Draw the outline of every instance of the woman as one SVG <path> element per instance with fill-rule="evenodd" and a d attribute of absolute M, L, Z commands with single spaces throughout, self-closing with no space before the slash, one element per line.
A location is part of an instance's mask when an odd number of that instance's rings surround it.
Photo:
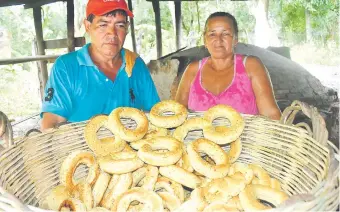
<path fill-rule="evenodd" d="M 271 83 L 264 66 L 257 57 L 234 54 L 234 48 L 237 43 L 238 29 L 236 20 L 231 14 L 223 12 L 217 12 L 210 15 L 206 21 L 204 33 L 204 43 L 211 56 L 198 61 L 190 63 L 183 75 L 176 94 L 176 100 L 194 111 L 204 111 L 217 104 L 223 104 L 230 105 L 241 113 L 257 115 L 258 114 L 266 116 L 273 119 L 279 119 L 281 114 L 274 97 Z"/>

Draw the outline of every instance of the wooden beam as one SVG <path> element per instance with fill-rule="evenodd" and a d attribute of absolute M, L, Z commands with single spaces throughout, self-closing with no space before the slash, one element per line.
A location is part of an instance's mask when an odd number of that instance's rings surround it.
<path fill-rule="evenodd" d="M 73 0 L 67 0 L 67 40 L 68 52 L 70 52 L 75 51 L 75 47 L 74 30 L 74 4 Z"/>
<path fill-rule="evenodd" d="M 68 39 L 56 39 L 54 40 L 48 40 L 44 41 L 45 50 L 46 49 L 53 49 L 64 48 L 68 48 Z M 86 41 L 84 37 L 76 37 L 78 38 L 74 38 L 74 43 L 75 47 L 81 47 L 85 45 L 86 43 Z"/>
<path fill-rule="evenodd" d="M 34 23 L 35 27 L 36 37 L 37 44 L 38 50 L 37 48 L 38 55 L 45 55 L 45 51 L 43 35 L 42 23 L 41 8 L 42 7 L 34 7 L 33 10 Z M 42 95 L 48 78 L 47 66 L 47 62 L 45 61 L 40 61 L 38 67 L 38 74 L 40 85 L 40 92 Z M 43 100 L 43 94 L 41 97 L 41 100 Z"/>
<path fill-rule="evenodd" d="M 135 32 L 134 27 L 134 19 L 132 18 L 130 18 L 130 22 L 131 34 L 133 49 L 133 51 L 137 53 L 136 44 Z M 132 12 L 133 11 L 132 0 L 128 0 L 128 4 L 129 10 Z"/>
<path fill-rule="evenodd" d="M 43 61 L 54 62 L 56 58 L 57 58 L 61 55 L 38 55 L 34 56 L 31 56 L 16 58 L 0 59 L 0 65 L 4 65 L 15 64 L 23 63 L 35 61 Z"/>
<path fill-rule="evenodd" d="M 174 2 L 175 6 L 175 21 L 176 27 L 175 25 L 176 29 L 176 46 L 177 50 L 181 48 L 181 36 L 182 38 L 181 27 L 182 18 L 181 13 L 181 2 Z"/>
<path fill-rule="evenodd" d="M 33 2 L 32 0 L 32 3 L 26 3 L 25 1 L 24 9 L 28 9 L 37 7 L 41 7 L 43 5 L 56 2 L 61 1 L 67 1 L 65 0 L 37 0 Z"/>
<path fill-rule="evenodd" d="M 153 8 L 155 16 L 156 33 L 156 37 L 157 53 L 157 58 L 160 58 L 162 55 L 162 42 L 161 25 L 161 21 L 160 12 L 159 1 L 157 0 L 153 0 L 155 1 L 152 1 Z"/>

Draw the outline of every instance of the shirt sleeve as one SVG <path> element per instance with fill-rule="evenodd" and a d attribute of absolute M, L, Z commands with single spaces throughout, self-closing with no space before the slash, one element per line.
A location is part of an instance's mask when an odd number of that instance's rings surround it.
<path fill-rule="evenodd" d="M 68 74 L 66 67 L 61 58 L 58 58 L 55 62 L 53 66 L 48 80 L 45 87 L 43 101 L 42 105 L 41 118 L 44 112 L 52 113 L 58 115 L 67 119 L 70 115 L 72 110 L 71 91 L 70 77 Z"/>
<path fill-rule="evenodd" d="M 135 62 L 133 69 L 132 75 L 136 74 L 137 75 L 133 76 L 137 82 L 138 86 L 138 98 L 140 98 L 141 106 L 140 110 L 141 109 L 145 111 L 150 111 L 153 106 L 160 101 L 160 99 L 156 88 L 151 76 L 148 68 L 144 62 L 140 57 L 138 57 Z"/>

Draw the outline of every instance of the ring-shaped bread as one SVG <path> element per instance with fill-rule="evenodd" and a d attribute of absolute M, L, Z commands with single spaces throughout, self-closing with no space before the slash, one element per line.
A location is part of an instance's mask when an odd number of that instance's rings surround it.
<path fill-rule="evenodd" d="M 56 211 L 57 210 L 58 210 L 62 202 L 67 199 L 72 197 L 72 190 L 67 189 L 64 185 L 61 184 L 55 187 L 51 190 L 46 198 L 47 204 L 48 209 Z"/>
<path fill-rule="evenodd" d="M 130 205 L 133 201 L 137 201 L 144 204 L 142 209 L 140 210 L 143 211 L 152 211 L 163 212 L 163 207 L 162 198 L 155 193 L 155 192 L 144 189 L 139 187 L 135 187 L 125 192 L 118 197 L 115 201 L 111 209 L 113 211 L 127 211 Z"/>
<path fill-rule="evenodd" d="M 175 129 L 173 133 L 173 137 L 180 141 L 184 142 L 185 137 L 187 136 L 190 131 L 201 130 L 202 130 L 207 127 L 211 125 L 210 124 L 208 121 L 201 117 L 193 117 L 195 118 L 188 119 L 180 126 Z"/>
<path fill-rule="evenodd" d="M 130 189 L 130 188 L 132 184 L 132 175 L 131 173 L 127 173 L 125 174 L 119 174 L 121 175 L 115 174 L 113 175 L 106 191 L 100 203 L 100 205 L 104 207 L 109 209 L 112 207 L 113 203 L 119 196 L 120 195 Z"/>
<path fill-rule="evenodd" d="M 70 211 L 85 211 L 87 210 L 85 205 L 81 200 L 74 198 L 69 198 L 65 200 L 59 205 L 58 211 L 65 211 L 67 208 Z"/>
<path fill-rule="evenodd" d="M 61 184 L 65 185 L 66 188 L 72 190 L 75 186 L 77 184 L 74 179 L 73 176 L 77 168 L 80 164 L 83 164 L 90 168 L 89 169 L 88 175 L 85 181 L 91 185 L 93 185 L 94 184 L 96 180 L 100 173 L 100 170 L 97 162 L 93 153 L 86 151 L 81 150 L 77 150 L 68 155 L 61 165 L 60 173 L 59 177 Z"/>
<path fill-rule="evenodd" d="M 199 138 L 187 145 L 187 149 L 191 164 L 194 169 L 201 174 L 211 179 L 220 178 L 227 176 L 230 167 L 228 155 L 220 146 L 213 142 L 207 139 L 203 138 Z M 206 161 L 202 159 L 200 153 L 204 152 L 214 161 L 216 165 L 210 164 Z"/>
<path fill-rule="evenodd" d="M 100 174 L 93 187 L 92 192 L 94 199 L 94 206 L 92 207 L 97 207 L 102 199 L 106 190 L 111 179 L 111 175 L 107 173 L 102 171 Z"/>
<path fill-rule="evenodd" d="M 108 116 L 104 115 L 97 115 L 90 119 L 88 123 L 86 124 L 84 132 L 84 135 L 86 142 L 91 150 L 98 156 L 105 156 L 111 153 L 119 152 L 123 150 L 126 144 L 127 143 L 118 136 L 100 139 L 97 136 L 97 131 L 102 127 L 108 128 Z"/>
<path fill-rule="evenodd" d="M 162 198 L 164 208 L 169 210 L 170 211 L 174 211 L 181 206 L 181 202 L 176 195 L 172 194 L 173 193 L 160 191 L 156 193 Z"/>
<path fill-rule="evenodd" d="M 150 165 L 144 165 L 144 166 L 138 169 L 132 173 L 133 182 L 131 187 L 141 187 L 147 190 L 149 190 L 153 191 L 158 177 L 159 172 L 157 167 Z"/>
<path fill-rule="evenodd" d="M 194 189 L 200 185 L 201 183 L 201 179 L 194 174 L 180 167 L 173 165 L 169 165 L 171 166 L 164 166 L 159 168 L 159 172 L 161 175 L 166 177 L 170 179 L 187 187 Z"/>
<path fill-rule="evenodd" d="M 225 212 L 240 211 L 239 209 L 230 207 L 224 202 L 222 201 L 214 201 L 204 208 L 203 212 Z"/>
<path fill-rule="evenodd" d="M 154 105 L 151 109 L 149 118 L 151 123 L 156 126 L 164 128 L 172 128 L 180 126 L 186 119 L 188 114 L 188 112 L 185 106 L 173 100 L 164 100 Z M 166 112 L 170 112 L 174 113 L 174 115 L 168 116 L 162 114 Z"/>
<path fill-rule="evenodd" d="M 119 136 L 122 139 L 126 141 L 131 142 L 136 141 L 144 137 L 148 130 L 148 126 L 149 126 L 148 120 L 145 114 L 141 111 L 135 108 L 127 107 L 118 107 L 111 112 L 108 118 L 108 127 L 114 134 Z M 121 123 L 121 118 L 129 118 L 135 121 L 137 125 L 135 129 L 130 129 L 124 126 L 122 122 Z"/>
<path fill-rule="evenodd" d="M 220 104 L 213 107 L 212 107 L 205 112 L 203 118 L 207 120 L 211 124 L 203 129 L 203 131 L 204 137 L 218 144 L 227 144 L 232 142 L 239 138 L 245 126 L 245 123 L 243 118 L 239 112 L 238 112 L 233 108 L 229 106 Z M 217 131 L 216 130 L 212 123 L 216 118 L 225 118 L 229 120 L 230 124 L 231 125 L 221 132 Z"/>
<path fill-rule="evenodd" d="M 271 185 L 271 180 L 270 176 L 267 172 L 266 170 L 265 170 L 260 166 L 256 164 L 249 164 L 248 167 L 252 169 L 254 174 L 254 179 L 256 176 L 259 180 L 258 179 L 258 184 L 268 186 L 270 187 Z"/>
<path fill-rule="evenodd" d="M 247 164 L 238 162 L 236 162 L 232 164 L 229 170 L 228 176 L 233 177 L 231 176 L 237 177 L 238 173 L 242 173 L 245 180 L 247 184 L 250 184 L 252 181 L 254 177 L 254 172 L 252 168 Z"/>
<path fill-rule="evenodd" d="M 98 161 L 99 165 L 102 170 L 111 174 L 122 174 L 134 171 L 143 166 L 144 162 L 138 158 L 137 153 L 138 152 L 129 151 L 125 152 L 114 153 L 107 156 L 98 158 Z"/>
<path fill-rule="evenodd" d="M 143 138 L 144 139 L 153 138 L 151 137 L 167 136 L 168 134 L 168 130 L 165 128 L 158 127 L 150 123 L 149 122 L 149 126 L 148 131 Z"/>
<path fill-rule="evenodd" d="M 185 194 L 184 195 L 184 190 L 181 184 L 178 183 L 165 177 L 158 177 L 157 181 L 154 188 L 154 191 L 158 192 L 159 191 L 165 191 L 173 194 L 176 195 L 181 202 L 182 203 L 184 202 Z"/>
<path fill-rule="evenodd" d="M 92 209 L 94 204 L 94 198 L 92 192 L 92 188 L 90 184 L 84 181 L 79 182 L 72 191 L 72 193 L 73 197 L 78 199 L 82 201 L 87 209 L 88 210 Z"/>
<path fill-rule="evenodd" d="M 258 201 L 258 199 L 266 201 L 272 204 L 277 207 L 277 206 L 285 201 L 289 197 L 285 193 L 279 190 L 274 189 L 270 187 L 262 185 L 256 185 L 250 184 L 241 192 L 239 196 L 240 200 L 242 206 L 245 211 L 250 211 L 261 210 L 270 209 L 270 207 L 263 204 Z"/>
<path fill-rule="evenodd" d="M 180 142 L 174 138 L 169 136 L 165 136 L 161 137 L 156 137 L 148 139 L 146 141 L 142 147 L 138 150 L 138 154 L 139 158 L 145 162 L 145 163 L 156 166 L 166 166 L 174 164 L 181 158 L 182 154 L 182 146 L 181 142 Z M 169 150 L 165 152 L 157 152 L 157 150 Z"/>

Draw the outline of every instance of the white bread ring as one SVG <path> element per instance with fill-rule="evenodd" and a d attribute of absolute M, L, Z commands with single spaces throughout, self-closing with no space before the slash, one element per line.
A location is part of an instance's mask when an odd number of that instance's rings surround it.
<path fill-rule="evenodd" d="M 178 162 L 177 161 L 176 165 L 190 172 L 193 172 L 194 171 L 191 165 L 189 156 L 186 149 L 186 147 L 183 143 L 182 148 L 182 156 Z"/>
<path fill-rule="evenodd" d="M 144 139 L 145 139 L 161 136 L 167 136 L 168 134 L 168 130 L 165 128 L 158 127 L 149 123 L 149 126 L 148 131 L 144 137 Z"/>
<path fill-rule="evenodd" d="M 127 211 L 128 208 L 131 202 L 136 201 L 138 201 L 144 204 L 144 205 L 141 211 L 153 211 L 162 212 L 163 210 L 163 205 L 161 197 L 156 194 L 155 192 L 143 189 L 144 188 L 137 187 L 129 190 L 120 195 L 116 200 L 113 205 L 111 209 L 113 211 L 121 212 L 122 211 Z"/>
<path fill-rule="evenodd" d="M 236 140 L 230 143 L 230 149 L 228 153 L 227 153 L 229 157 L 229 163 L 233 163 L 236 162 L 236 161 L 239 157 L 241 153 L 242 149 L 242 145 L 241 140 L 242 139 L 238 138 Z"/>
<path fill-rule="evenodd" d="M 118 198 L 118 196 L 127 191 L 130 189 L 132 182 L 132 175 L 131 173 L 127 173 L 125 174 L 117 175 L 113 175 L 111 179 L 110 183 L 100 203 L 100 205 L 108 209 L 111 209 L 112 206 L 114 201 Z"/>
<path fill-rule="evenodd" d="M 154 191 L 158 192 L 159 191 L 165 191 L 174 194 L 180 201 L 182 203 L 184 202 L 185 194 L 184 195 L 184 190 L 181 184 L 178 183 L 165 177 L 159 177 L 155 185 Z"/>
<path fill-rule="evenodd" d="M 73 177 L 77 167 L 81 164 L 85 164 L 89 169 L 88 175 L 85 181 L 91 185 L 93 185 L 94 184 L 96 180 L 100 173 L 100 170 L 93 153 L 86 151 L 74 151 L 66 157 L 61 166 L 60 173 L 59 177 L 60 179 L 61 184 L 65 185 L 68 189 L 73 189 L 76 183 Z"/>
<path fill-rule="evenodd" d="M 194 189 L 200 185 L 201 183 L 201 179 L 192 173 L 180 167 L 173 165 L 169 165 L 171 166 L 167 166 L 161 167 L 159 169 L 159 173 L 164 176 L 170 179 L 187 187 Z"/>
<path fill-rule="evenodd" d="M 164 128 L 172 128 L 180 126 L 186 119 L 188 114 L 186 107 L 179 103 L 173 100 L 164 100 L 154 105 L 151 110 L 149 118 L 151 123 L 156 126 Z M 171 116 L 164 116 L 163 113 L 166 112 L 172 112 L 175 114 Z"/>
<path fill-rule="evenodd" d="M 206 201 L 205 197 L 204 196 L 204 192 L 203 188 L 199 187 L 201 188 L 197 188 L 192 191 L 190 196 L 189 200 L 192 201 L 196 202 L 196 204 L 194 208 L 198 211 L 202 211 L 208 204 Z"/>
<path fill-rule="evenodd" d="M 275 178 L 271 178 L 270 180 L 271 186 L 271 188 L 279 190 L 281 190 L 281 185 L 280 181 Z"/>
<path fill-rule="evenodd" d="M 91 185 L 89 183 L 85 182 L 81 181 L 83 182 L 78 183 L 72 191 L 73 195 L 73 197 L 79 199 L 83 202 L 86 207 L 87 210 L 89 210 L 93 208 L 94 203 L 94 199 L 93 197 Z"/>
<path fill-rule="evenodd" d="M 121 138 L 126 141 L 131 142 L 139 140 L 144 137 L 148 130 L 148 120 L 145 114 L 141 111 L 135 108 L 125 107 L 118 107 L 111 112 L 108 118 L 108 126 L 111 131 L 116 135 L 117 135 Z M 130 118 L 134 120 L 138 126 L 134 129 L 129 129 L 124 126 L 121 121 L 122 117 L 126 118 Z"/>
<path fill-rule="evenodd" d="M 162 200 L 164 208 L 168 209 L 170 211 L 174 211 L 181 206 L 181 202 L 176 195 L 173 194 L 168 192 L 160 192 L 162 191 L 156 193 L 162 198 Z"/>
<path fill-rule="evenodd" d="M 243 131 L 245 124 L 243 117 L 233 108 L 229 106 L 225 105 L 217 105 L 213 107 L 212 107 L 205 112 L 203 117 L 211 124 L 203 129 L 203 131 L 204 137 L 218 144 L 227 144 L 232 142 L 236 140 L 240 136 Z M 230 127 L 229 127 L 221 132 L 216 131 L 212 123 L 216 118 L 221 118 L 219 117 L 223 117 L 228 119 L 230 123 Z"/>
<path fill-rule="evenodd" d="M 183 142 L 185 138 L 190 131 L 199 130 L 203 130 L 203 128 L 210 126 L 210 123 L 206 120 L 201 117 L 195 117 L 185 121 L 182 125 L 176 128 L 173 133 L 173 137 L 177 139 L 178 140 Z"/>
<path fill-rule="evenodd" d="M 114 153 L 110 155 L 104 157 L 98 158 L 98 162 L 102 170 L 111 174 L 122 174 L 134 171 L 143 166 L 144 162 L 138 158 L 137 153 L 138 152 L 134 152 L 130 151 L 131 152 L 124 152 Z"/>
<path fill-rule="evenodd" d="M 254 173 L 254 177 L 257 177 L 259 180 L 259 184 L 261 185 L 270 186 L 271 184 L 270 180 L 270 176 L 261 166 L 254 164 L 250 164 L 247 166 L 252 169 Z"/>
<path fill-rule="evenodd" d="M 233 197 L 226 202 L 227 206 L 233 208 L 237 208 L 239 210 L 243 210 L 239 197 L 240 196 L 235 196 Z"/>
<path fill-rule="evenodd" d="M 182 154 L 182 149 L 181 144 L 179 141 L 172 137 L 166 136 L 162 136 L 164 137 L 159 137 L 148 139 L 146 143 L 138 150 L 138 157 L 146 163 L 156 166 L 166 166 L 174 164 L 181 158 Z M 166 149 L 169 151 L 165 152 L 155 152 L 155 150 L 162 150 Z"/>
<path fill-rule="evenodd" d="M 99 204 L 103 197 L 106 190 L 111 179 L 111 175 L 107 173 L 102 171 L 99 176 L 96 182 L 93 187 L 92 192 L 94 199 L 94 206 L 92 207 L 96 207 Z"/>
<path fill-rule="evenodd" d="M 280 204 L 285 201 L 288 197 L 284 192 L 262 185 L 248 185 L 240 194 L 239 196 L 241 204 L 244 210 L 246 211 L 263 210 L 271 208 L 269 207 L 264 205 L 257 200 L 258 199 L 264 200 L 272 204 L 277 207 Z"/>
<path fill-rule="evenodd" d="M 48 209 L 56 211 L 57 210 L 58 210 L 62 202 L 67 199 L 72 197 L 71 190 L 67 189 L 65 186 L 60 184 L 61 185 L 59 185 L 55 187 L 51 190 L 46 198 L 47 204 Z"/>
<path fill-rule="evenodd" d="M 69 211 L 77 211 L 82 212 L 86 211 L 86 207 L 84 203 L 82 201 L 75 198 L 69 198 L 65 200 L 59 205 L 58 211 L 63 211 L 65 209 L 69 209 Z"/>
<path fill-rule="evenodd" d="M 93 116 L 85 126 L 84 135 L 86 142 L 91 150 L 98 156 L 104 156 L 110 154 L 110 153 L 119 152 L 123 150 L 126 144 L 127 143 L 118 136 L 108 138 L 98 139 L 97 135 L 97 131 L 102 127 L 108 128 L 107 126 L 108 120 L 108 116 L 104 115 Z"/>
<path fill-rule="evenodd" d="M 228 176 L 232 176 L 238 173 L 239 172 L 243 174 L 244 178 L 245 179 L 247 184 L 250 184 L 252 181 L 254 177 L 254 172 L 252 168 L 247 164 L 238 162 L 232 164 L 229 170 Z M 234 177 L 236 177 L 235 175 Z"/>
<path fill-rule="evenodd" d="M 134 149 L 130 147 L 131 146 L 127 144 L 123 150 L 121 151 L 124 152 L 135 152 Z"/>
<path fill-rule="evenodd" d="M 190 158 L 191 165 L 196 171 L 209 178 L 215 179 L 216 178 L 221 178 L 227 175 L 230 167 L 228 155 L 220 146 L 213 142 L 204 138 L 200 138 L 190 143 L 187 147 L 188 154 Z M 204 152 L 211 157 L 214 161 L 216 165 L 212 165 L 202 159 L 200 155 L 201 152 Z"/>
<path fill-rule="evenodd" d="M 206 207 L 204 208 L 203 212 L 226 212 L 235 211 L 239 211 L 239 209 L 231 207 L 228 206 L 225 202 L 219 201 L 215 201 L 211 203 Z"/>
<path fill-rule="evenodd" d="M 132 173 L 132 178 L 133 180 L 131 188 L 132 187 L 141 187 L 147 190 L 149 190 L 153 191 L 158 177 L 159 172 L 157 167 L 149 165 L 144 165 L 144 166 L 138 169 Z"/>
<path fill-rule="evenodd" d="M 246 184 L 244 181 L 240 180 L 233 179 L 233 178 L 226 177 L 224 178 L 214 179 L 206 185 L 203 188 L 205 200 L 210 203 L 216 201 L 221 201 L 226 202 L 233 197 L 236 196 L 245 188 Z"/>

